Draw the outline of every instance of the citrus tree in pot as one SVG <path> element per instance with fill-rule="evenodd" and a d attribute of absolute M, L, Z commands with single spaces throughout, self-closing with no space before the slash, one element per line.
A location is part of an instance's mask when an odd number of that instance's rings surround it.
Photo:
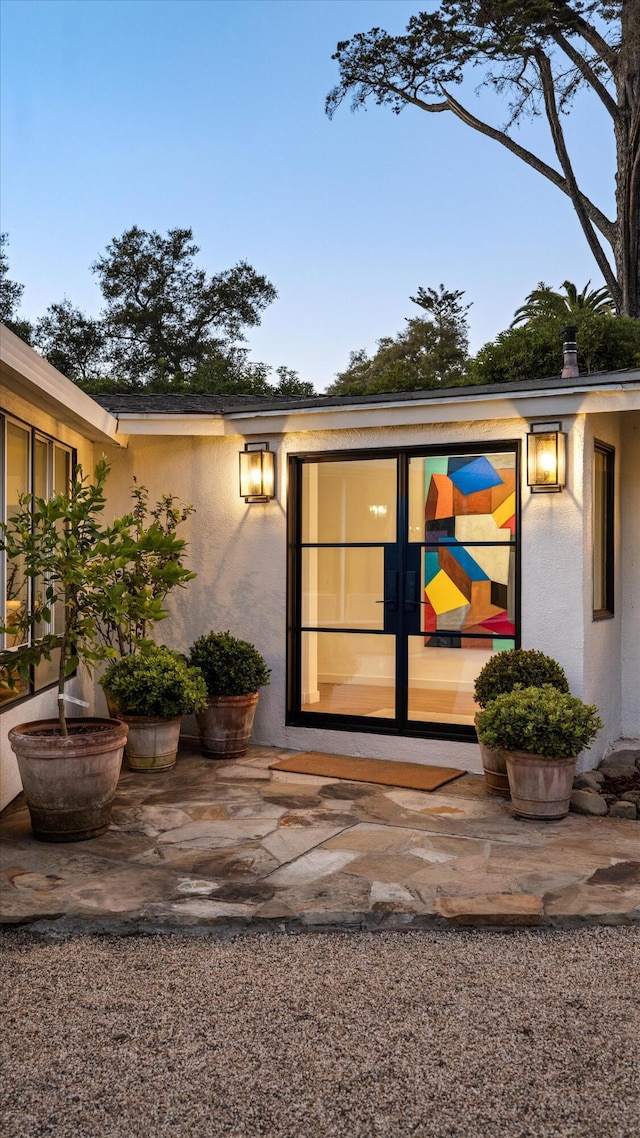
<path fill-rule="evenodd" d="M 482 710 L 498 696 L 519 688 L 540 687 L 547 684 L 564 693 L 569 693 L 569 685 L 563 669 L 553 658 L 537 650 L 520 648 L 496 653 L 488 660 L 475 679 L 474 694 L 476 702 Z M 510 793 L 505 756 L 500 747 L 490 747 L 478 738 L 483 766 L 486 788 L 491 793 L 508 799 Z M 476 727 L 479 718 L 476 714 Z"/>
<path fill-rule="evenodd" d="M 93 482 L 76 466 L 68 491 L 44 500 L 27 494 L 20 497 L 19 507 L 10 520 L 2 525 L 0 546 L 32 582 L 31 601 L 12 617 L 10 633 L 20 632 L 20 644 L 1 653 L 0 668 L 7 684 L 13 687 L 17 675 L 27 679 L 40 660 L 58 658 L 57 717 L 18 725 L 8 735 L 17 759 L 35 838 L 48 841 L 75 841 L 98 836 L 108 828 L 127 732 L 126 724 L 114 718 L 67 717 L 66 705 L 80 702 L 65 692 L 67 681 L 81 664 L 91 670 L 117 653 L 100 635 L 99 626 L 106 612 L 116 622 L 126 617 L 127 601 L 123 587 L 112 579 L 112 565 L 132 557 L 130 515 L 106 525 L 102 518 L 109 465 L 103 457 L 96 465 Z M 54 612 L 63 615 L 59 631 L 44 632 Z M 148 615 L 152 619 L 156 609 L 151 599 Z"/>
<path fill-rule="evenodd" d="M 477 730 L 480 741 L 486 746 L 501 748 L 505 755 L 512 801 L 516 813 L 524 818 L 543 819 L 563 818 L 568 813 L 577 757 L 580 752 L 589 746 L 603 725 L 594 705 L 586 705 L 580 699 L 548 685 L 518 689 L 496 696 L 477 717 Z"/>
<path fill-rule="evenodd" d="M 270 670 L 257 648 L 249 642 L 234 637 L 228 632 L 211 632 L 195 640 L 190 652 L 189 663 L 199 668 L 203 674 L 208 694 L 207 708 L 196 714 L 203 753 L 208 756 L 221 759 L 237 758 L 246 752 L 251 734 L 260 688 L 269 684 Z"/>
<path fill-rule="evenodd" d="M 149 645 L 143 652 L 123 656 L 110 662 L 100 682 L 111 705 L 118 708 L 118 715 L 127 725 L 129 730 L 126 746 L 126 756 L 129 766 L 135 771 L 156 772 L 170 770 L 176 763 L 182 715 L 203 710 L 207 704 L 207 694 L 204 679 L 199 669 L 188 666 L 184 657 L 164 646 Z"/>
<path fill-rule="evenodd" d="M 134 482 L 131 492 L 132 508 L 123 520 L 126 524 L 122 555 L 107 566 L 105 605 L 99 615 L 98 628 L 103 641 L 120 656 L 141 651 L 151 642 L 150 634 L 154 624 L 168 616 L 164 603 L 169 592 L 176 587 L 184 588 L 188 581 L 197 576 L 184 565 L 185 541 L 177 535 L 178 528 L 194 511 L 193 505 L 182 506 L 173 495 L 164 495 L 153 507 L 149 503 L 148 489 Z M 108 602 L 112 590 L 118 591 L 122 601 L 117 610 Z"/>

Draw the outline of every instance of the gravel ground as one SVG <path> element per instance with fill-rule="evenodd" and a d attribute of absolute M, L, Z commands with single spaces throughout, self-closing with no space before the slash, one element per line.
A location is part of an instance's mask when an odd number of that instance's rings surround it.
<path fill-rule="evenodd" d="M 597 928 L 570 931 L 362 933 L 294 936 L 263 934 L 226 941 L 183 937 L 79 938 L 44 942 L 21 930 L 2 935 L 5 1024 L 1 1046 L 3 1138 L 53 1135 L 57 1138 L 180 1138 L 217 1136 L 286 1138 L 444 1136 L 485 1138 L 629 1138 L 638 1134 L 640 1006 L 640 934 L 636 928 Z"/>

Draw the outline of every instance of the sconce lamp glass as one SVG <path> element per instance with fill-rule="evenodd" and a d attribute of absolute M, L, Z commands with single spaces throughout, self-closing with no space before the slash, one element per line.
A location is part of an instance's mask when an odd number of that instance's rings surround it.
<path fill-rule="evenodd" d="M 262 503 L 267 502 L 275 496 L 275 455 L 270 451 L 268 442 L 246 443 L 244 449 L 239 455 L 240 467 L 240 496 L 244 498 L 246 503 Z"/>
<path fill-rule="evenodd" d="M 527 436 L 527 481 L 532 493 L 541 493 L 560 492 L 566 484 L 566 433 L 562 431 L 562 424 L 559 422 L 531 424 L 531 429 Z"/>

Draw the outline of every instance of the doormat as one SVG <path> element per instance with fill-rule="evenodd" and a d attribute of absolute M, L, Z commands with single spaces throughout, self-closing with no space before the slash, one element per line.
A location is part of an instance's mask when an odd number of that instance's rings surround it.
<path fill-rule="evenodd" d="M 315 752 L 304 752 L 270 765 L 269 769 L 320 776 L 428 791 L 432 791 L 445 784 L 467 773 L 465 770 L 425 765 L 416 763 L 351 757 Z"/>

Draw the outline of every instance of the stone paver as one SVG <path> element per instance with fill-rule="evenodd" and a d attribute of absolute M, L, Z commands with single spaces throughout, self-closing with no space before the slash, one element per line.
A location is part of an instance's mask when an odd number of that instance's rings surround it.
<path fill-rule="evenodd" d="M 27 924 L 43 931 L 210 931 L 222 936 L 253 929 L 406 928 L 556 926 L 640 923 L 640 870 L 637 822 L 574 814 L 552 823 L 518 820 L 509 802 L 487 794 L 481 776 L 467 775 L 432 793 L 268 770 L 269 764 L 288 752 L 253 746 L 245 758 L 231 763 L 212 762 L 190 748 L 182 749 L 176 770 L 155 776 L 122 771 L 110 831 L 86 843 L 49 844 L 33 841 L 25 805 L 19 799 L 0 816 L 1 918 L 6 925 Z"/>

